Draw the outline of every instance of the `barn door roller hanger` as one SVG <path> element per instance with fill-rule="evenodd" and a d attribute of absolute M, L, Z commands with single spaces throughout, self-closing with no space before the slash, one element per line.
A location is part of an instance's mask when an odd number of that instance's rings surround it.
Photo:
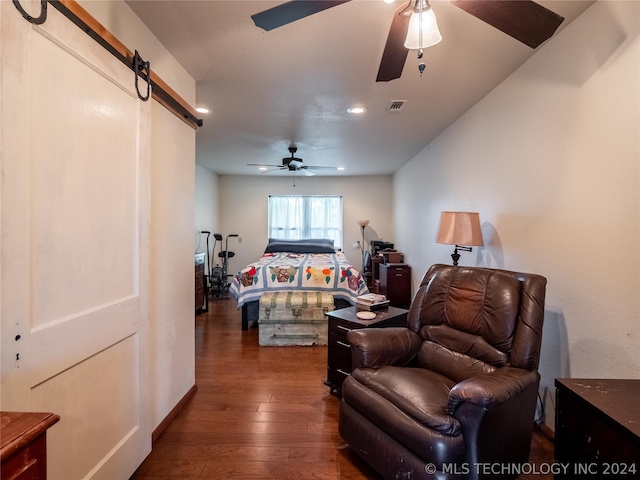
<path fill-rule="evenodd" d="M 14 5 L 26 20 L 33 24 L 41 24 L 46 21 L 47 13 L 47 0 L 41 0 L 40 4 L 41 6 L 41 12 L 38 17 L 34 17 L 25 11 L 21 4 L 19 0 L 13 0 Z"/>
<path fill-rule="evenodd" d="M 12 0 L 14 5 L 24 18 L 32 24 L 40 25 L 46 22 L 48 2 L 54 7 L 134 72 L 135 78 L 135 85 L 138 96 L 142 101 L 147 101 L 152 94 L 156 100 L 194 129 L 202 126 L 202 120 L 197 118 L 195 112 L 182 98 L 151 71 L 149 61 L 144 61 L 137 50 L 133 53 L 107 31 L 74 0 L 40 0 L 41 11 L 39 17 L 34 17 L 25 11 L 19 0 Z M 138 84 L 139 76 L 147 83 L 146 95 L 141 95 Z"/>

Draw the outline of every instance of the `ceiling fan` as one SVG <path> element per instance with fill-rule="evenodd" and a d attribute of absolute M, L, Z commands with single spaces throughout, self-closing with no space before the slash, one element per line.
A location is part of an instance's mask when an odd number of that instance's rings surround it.
<path fill-rule="evenodd" d="M 530 0 L 450 0 L 452 4 L 509 35 L 532 48 L 535 48 L 552 36 L 565 18 Z M 410 17 L 405 14 L 407 8 L 419 4 L 422 0 L 410 0 L 408 4 L 404 4 L 395 12 L 385 46 L 376 80 L 378 82 L 386 82 L 400 77 L 408 54 L 408 49 L 403 45 L 409 26 Z M 251 16 L 256 26 L 269 31 L 330 8 L 346 3 L 351 0 L 293 0 L 255 14 Z"/>
<path fill-rule="evenodd" d="M 315 174 L 310 170 L 330 170 L 335 171 L 337 167 L 321 166 L 316 166 L 304 165 L 302 159 L 294 156 L 298 148 L 292 145 L 288 147 L 291 156 L 282 159 L 282 165 L 254 164 L 246 164 L 249 166 L 274 167 L 270 170 L 262 171 L 262 174 L 280 170 L 281 171 L 286 170 L 301 174 L 305 176 L 312 176 Z"/>

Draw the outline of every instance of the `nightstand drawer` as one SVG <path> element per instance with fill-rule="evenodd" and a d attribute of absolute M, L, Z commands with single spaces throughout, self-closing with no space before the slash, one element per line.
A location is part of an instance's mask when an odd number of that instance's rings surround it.
<path fill-rule="evenodd" d="M 346 352 L 350 355 L 351 346 L 347 340 L 345 335 L 340 335 L 333 332 L 329 332 L 328 344 L 331 348 L 335 348 L 336 350 Z"/>
<path fill-rule="evenodd" d="M 361 327 L 352 323 L 348 321 L 342 320 L 336 320 L 334 321 L 330 321 L 329 329 L 329 333 L 333 333 L 336 335 L 346 338 L 347 333 L 350 331 Z"/>
<path fill-rule="evenodd" d="M 352 370 L 351 353 L 329 347 L 328 352 L 328 358 L 327 381 L 336 389 L 341 389 L 343 381 L 351 374 Z"/>
<path fill-rule="evenodd" d="M 339 393 L 344 381 L 352 372 L 351 346 L 347 339 L 347 335 L 349 331 L 365 328 L 376 328 L 406 326 L 408 310 L 391 307 L 376 312 L 376 318 L 371 320 L 357 319 L 357 311 L 355 307 L 350 307 L 325 313 L 328 319 L 328 341 L 327 364 L 327 380 L 325 384 L 330 387 L 332 393 Z"/>

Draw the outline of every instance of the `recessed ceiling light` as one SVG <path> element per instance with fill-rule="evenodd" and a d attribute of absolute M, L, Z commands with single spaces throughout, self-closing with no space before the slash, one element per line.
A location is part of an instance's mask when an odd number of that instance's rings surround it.
<path fill-rule="evenodd" d="M 355 114 L 361 114 L 366 112 L 367 110 L 367 108 L 363 106 L 356 106 L 348 108 L 348 113 Z"/>
<path fill-rule="evenodd" d="M 267 169 L 267 167 L 259 167 L 259 170 L 264 171 L 268 170 Z"/>
<path fill-rule="evenodd" d="M 196 110 L 199 114 L 200 113 L 206 114 L 210 112 L 211 111 L 207 108 L 203 107 L 197 107 Z"/>
<path fill-rule="evenodd" d="M 345 167 L 337 167 L 337 170 L 341 171 L 345 170 Z"/>

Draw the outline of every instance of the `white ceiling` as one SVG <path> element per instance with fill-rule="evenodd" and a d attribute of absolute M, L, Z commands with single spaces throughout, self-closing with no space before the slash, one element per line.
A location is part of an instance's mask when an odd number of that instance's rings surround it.
<path fill-rule="evenodd" d="M 415 50 L 410 51 L 401 78 L 385 83 L 376 83 L 375 79 L 392 17 L 401 3 L 386 4 L 381 0 L 354 0 L 268 32 L 255 26 L 250 16 L 282 3 L 278 1 L 206 1 L 130 0 L 126 2 L 197 82 L 197 105 L 209 107 L 212 113 L 200 115 L 205 124 L 197 132 L 197 163 L 221 175 L 260 175 L 258 168 L 245 165 L 251 163 L 280 164 L 290 144 L 298 146 L 297 155 L 308 165 L 345 167 L 343 172 L 315 172 L 319 175 L 376 175 L 393 173 L 527 60 L 535 51 L 444 0 L 430 0 L 444 38 L 439 44 L 424 51 L 425 73 L 420 78 Z M 591 0 L 564 1 L 552 0 L 537 2 L 566 18 L 559 31 L 592 4 Z M 399 113 L 387 113 L 386 108 L 391 100 L 407 100 L 405 107 Z M 357 116 L 347 113 L 347 108 L 356 104 L 368 107 L 366 114 Z"/>

